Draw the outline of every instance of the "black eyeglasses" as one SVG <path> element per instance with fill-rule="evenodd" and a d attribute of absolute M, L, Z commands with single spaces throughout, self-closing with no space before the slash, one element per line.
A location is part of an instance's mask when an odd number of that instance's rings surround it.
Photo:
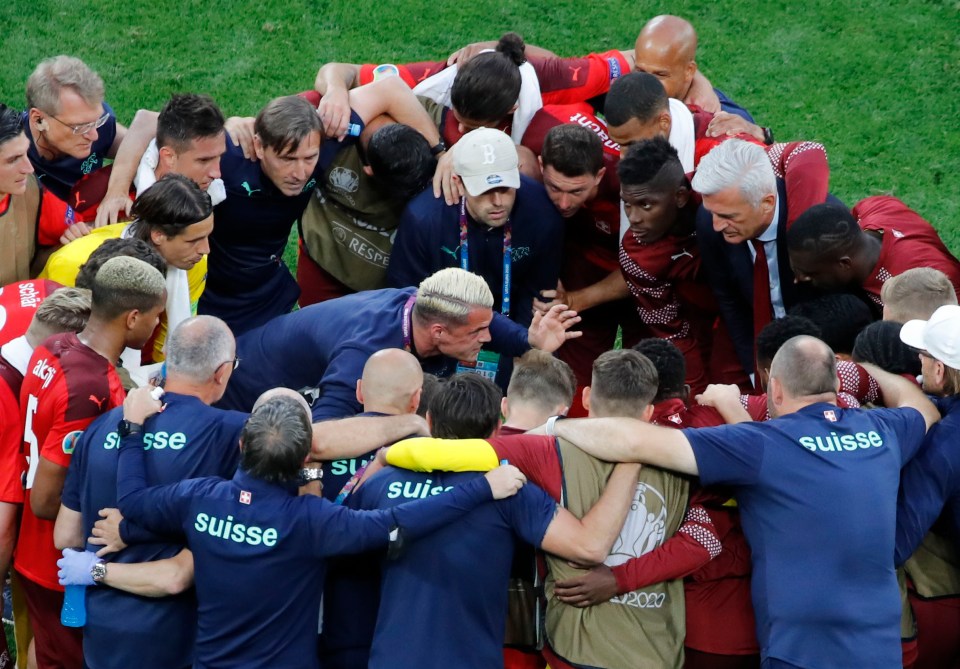
<path fill-rule="evenodd" d="M 109 113 L 104 113 L 101 117 L 94 121 L 81 124 L 68 124 L 64 122 L 52 115 L 50 117 L 71 130 L 74 135 L 82 135 L 101 127 L 108 121 L 110 116 Z"/>
<path fill-rule="evenodd" d="M 239 357 L 235 357 L 232 361 L 228 360 L 223 362 L 218 365 L 218 368 L 223 365 L 232 363 L 232 369 L 235 370 L 239 367 L 240 361 L 241 361 Z"/>

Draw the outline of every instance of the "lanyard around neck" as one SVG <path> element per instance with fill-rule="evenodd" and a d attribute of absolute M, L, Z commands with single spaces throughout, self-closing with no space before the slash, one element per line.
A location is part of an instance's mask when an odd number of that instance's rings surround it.
<path fill-rule="evenodd" d="M 512 236 L 511 223 L 509 217 L 503 228 L 503 291 L 501 305 L 501 313 L 509 317 L 511 302 L 512 266 Z M 467 218 L 465 204 L 465 198 L 461 198 L 459 223 L 460 233 L 460 245 L 459 249 L 461 270 L 469 271 L 469 244 Z"/>

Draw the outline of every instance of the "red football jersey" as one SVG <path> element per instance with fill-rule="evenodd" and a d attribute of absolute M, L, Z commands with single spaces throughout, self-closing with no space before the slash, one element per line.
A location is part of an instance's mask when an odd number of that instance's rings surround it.
<path fill-rule="evenodd" d="M 820 143 L 803 141 L 801 142 L 777 143 L 765 148 L 777 177 L 784 180 L 789 206 L 787 220 L 788 226 L 810 207 L 825 202 L 828 194 L 829 182 L 829 167 L 825 147 Z"/>
<path fill-rule="evenodd" d="M 879 232 L 882 236 L 882 245 L 879 259 L 871 274 L 864 283 L 863 288 L 874 302 L 881 307 L 880 292 L 885 281 L 910 269 L 920 267 L 930 267 L 945 273 L 960 295 L 960 263 L 948 250 L 931 224 L 926 221 L 899 199 L 891 196 L 874 196 L 862 200 L 853 207 L 852 212 L 862 230 L 869 232 Z"/>
<path fill-rule="evenodd" d="M 607 92 L 612 81 L 629 72 L 629 64 L 619 51 L 612 50 L 604 53 L 571 58 L 528 58 L 537 75 L 542 98 L 544 104 L 565 104 L 587 100 Z M 363 85 L 372 82 L 378 68 L 394 70 L 411 88 L 448 67 L 446 60 L 438 61 L 426 61 L 395 65 L 363 64 L 360 69 L 359 83 Z"/>
<path fill-rule="evenodd" d="M 0 356 L 0 414 L 3 418 L 0 422 L 0 502 L 17 504 L 23 502 L 23 488 L 21 478 L 25 468 L 25 461 L 21 451 L 23 434 L 19 408 L 19 396 L 23 378 L 19 371 Z"/>
<path fill-rule="evenodd" d="M 619 252 L 620 267 L 645 328 L 645 336 L 669 339 L 683 352 L 687 365 L 687 381 L 694 393 L 702 391 L 708 382 L 707 365 L 712 337 L 712 327 L 717 315 L 717 309 L 711 289 L 702 279 L 700 269 L 700 255 L 695 234 L 683 236 L 666 236 L 652 243 L 641 242 L 632 232 L 627 231 L 622 240 Z"/>
<path fill-rule="evenodd" d="M 44 299 L 61 285 L 53 281 L 40 279 L 31 279 L 0 287 L 0 346 L 26 333 L 35 312 Z"/>
<path fill-rule="evenodd" d="M 687 635 L 685 645 L 706 652 L 721 654 L 746 654 L 758 652 L 749 578 L 751 571 L 749 547 L 740 527 L 738 509 L 724 505 L 727 495 L 718 490 L 699 489 L 692 500 L 687 519 L 677 534 L 684 536 L 685 542 L 676 541 L 677 546 L 672 554 L 662 556 L 664 565 L 639 562 L 633 566 L 633 577 L 669 567 L 696 568 L 686 575 L 685 588 Z M 656 403 L 651 422 L 676 429 L 710 427 L 725 424 L 722 416 L 713 408 L 695 404 L 688 407 L 679 398 Z M 673 576 L 674 572 L 663 571 L 656 576 Z"/>
<path fill-rule="evenodd" d="M 37 518 L 30 509 L 30 493 L 41 457 L 63 467 L 69 466 L 76 440 L 87 426 L 98 416 L 112 408 L 122 405 L 125 395 L 121 382 L 112 364 L 80 341 L 75 333 L 63 333 L 52 336 L 34 351 L 20 392 L 20 414 L 23 420 L 23 452 L 27 457 L 26 491 L 23 515 L 14 563 L 17 570 L 40 585 L 57 591 L 64 589 L 58 584 L 56 561 L 60 555 L 53 543 L 54 522 Z"/>
<path fill-rule="evenodd" d="M 592 107 L 585 102 L 566 105 L 548 105 L 538 111 L 525 132 L 521 144 L 541 155 L 545 137 L 551 128 L 568 123 L 576 123 L 594 132 L 603 141 L 605 173 L 599 185 L 596 197 L 567 221 L 565 242 L 567 247 L 566 260 L 573 261 L 573 254 L 582 254 L 587 261 L 609 273 L 618 270 L 617 252 L 620 236 L 620 187 L 616 169 L 619 159 L 619 145 L 611 140 L 606 131 L 606 123 L 596 115 Z M 568 290 L 576 290 L 587 285 L 565 279 L 564 283 Z M 568 267 L 563 276 L 570 276 L 569 266 L 571 262 L 567 262 Z"/>
<path fill-rule="evenodd" d="M 543 104 L 568 104 L 584 101 L 606 93 L 612 81 L 629 72 L 629 64 L 619 51 L 612 50 L 601 54 L 590 54 L 584 57 L 568 58 L 530 58 L 529 62 L 536 72 Z M 372 82 L 379 69 L 395 72 L 412 88 L 421 82 L 447 68 L 446 61 L 423 61 L 398 65 L 386 64 L 365 64 L 360 67 L 359 81 L 360 85 Z M 462 135 L 452 111 L 448 109 L 441 127 L 442 138 L 448 147 L 456 143 Z M 510 135 L 511 126 L 509 120 L 501 129 Z"/>
<path fill-rule="evenodd" d="M 837 362 L 837 370 L 840 383 L 840 388 L 837 398 L 838 405 L 843 408 L 857 408 L 866 403 L 875 403 L 880 397 L 880 389 L 876 381 L 866 370 L 856 363 L 841 360 Z M 754 421 L 765 421 L 770 419 L 767 402 L 767 393 L 756 395 L 741 395 L 741 404 Z"/>

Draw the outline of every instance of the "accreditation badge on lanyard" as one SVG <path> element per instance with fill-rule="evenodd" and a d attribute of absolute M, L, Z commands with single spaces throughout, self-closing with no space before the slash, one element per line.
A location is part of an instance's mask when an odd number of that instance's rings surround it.
<path fill-rule="evenodd" d="M 501 303 L 501 313 L 509 318 L 511 299 L 512 271 L 512 234 L 511 223 L 509 217 L 503 228 L 503 291 Z M 456 373 L 475 373 L 495 381 L 499 365 L 500 355 L 494 351 L 481 350 L 476 361 L 471 363 L 459 361 L 456 368 Z M 465 207 L 465 198 L 461 198 L 459 223 L 460 229 L 460 266 L 464 271 L 469 271 L 469 245 L 467 219 Z"/>

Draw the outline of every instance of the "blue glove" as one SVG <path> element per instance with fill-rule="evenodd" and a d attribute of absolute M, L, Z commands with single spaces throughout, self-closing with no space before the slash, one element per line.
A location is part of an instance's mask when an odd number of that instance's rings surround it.
<path fill-rule="evenodd" d="M 68 547 L 62 551 L 63 557 L 57 561 L 59 583 L 64 586 L 72 585 L 89 586 L 95 585 L 91 572 L 93 565 L 102 561 L 93 551 L 82 551 Z"/>

